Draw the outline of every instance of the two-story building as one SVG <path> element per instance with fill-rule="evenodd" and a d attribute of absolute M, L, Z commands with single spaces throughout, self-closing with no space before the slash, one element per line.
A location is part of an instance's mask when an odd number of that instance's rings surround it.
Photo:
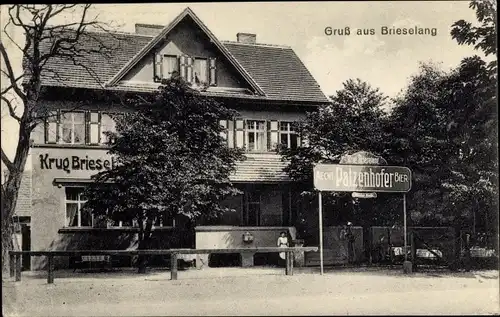
<path fill-rule="evenodd" d="M 135 248 L 135 242 L 129 238 L 138 232 L 132 223 L 110 223 L 106 226 L 96 226 L 92 216 L 80 210 L 86 199 L 81 193 L 93 174 L 113 167 L 114 159 L 107 154 L 105 131 L 114 130 L 114 123 L 110 114 L 128 110 L 121 105 L 120 96 L 153 93 L 158 87 L 161 80 L 176 72 L 194 86 L 204 82 L 209 87 L 200 93 L 218 100 L 238 111 L 239 117 L 234 121 L 221 122 L 227 129 L 227 146 L 245 148 L 247 160 L 238 164 L 237 170 L 230 179 L 245 193 L 227 200 L 225 204 L 236 210 L 211 223 L 197 223 L 190 245 L 175 244 L 171 234 L 182 221 L 178 219 L 156 225 L 154 229 L 161 247 L 177 246 L 201 248 L 224 248 L 245 246 L 241 234 L 248 232 L 255 236 L 251 246 L 275 246 L 280 231 L 286 230 L 295 238 L 294 226 L 298 205 L 288 177 L 283 170 L 285 163 L 275 151 L 277 143 L 292 148 L 301 144 L 300 136 L 292 129 L 292 122 L 305 118 L 305 113 L 329 101 L 303 63 L 290 47 L 258 43 L 255 34 L 237 33 L 237 41 L 220 41 L 188 7 L 167 26 L 136 24 L 136 33 L 89 33 L 81 37 L 80 46 L 89 49 L 76 63 L 63 58 L 51 59 L 43 76 L 44 104 L 54 111 L 44 125 L 39 125 L 32 134 L 33 144 L 31 150 L 31 181 L 24 183 L 31 185 L 31 250 L 60 249 L 106 249 Z M 44 267 L 44 259 L 34 257 L 32 261 L 32 270 Z M 94 48 L 104 44 L 111 49 L 106 55 Z M 254 259 L 240 259 L 244 265 L 252 265 Z"/>

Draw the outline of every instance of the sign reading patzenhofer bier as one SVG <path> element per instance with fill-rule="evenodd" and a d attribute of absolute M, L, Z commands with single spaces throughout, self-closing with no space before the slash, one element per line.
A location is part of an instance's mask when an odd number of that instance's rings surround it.
<path fill-rule="evenodd" d="M 357 165 L 328 164 L 317 164 L 314 168 L 314 185 L 316 189 L 323 191 L 358 192 L 408 192 L 411 188 L 411 172 L 407 167 L 389 166 Z"/>

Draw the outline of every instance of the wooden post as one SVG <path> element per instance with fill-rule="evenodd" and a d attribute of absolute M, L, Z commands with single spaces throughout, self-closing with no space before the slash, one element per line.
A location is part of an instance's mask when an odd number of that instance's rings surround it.
<path fill-rule="evenodd" d="M 293 275 L 294 260 L 295 256 L 294 256 L 295 254 L 292 250 L 290 253 L 289 260 L 290 264 L 289 265 L 289 275 Z"/>
<path fill-rule="evenodd" d="M 289 275 L 289 257 L 290 259 L 289 253 L 287 250 L 285 253 L 285 275 Z"/>
<path fill-rule="evenodd" d="M 408 251 L 407 222 L 406 201 L 406 194 L 403 194 L 403 198 L 404 222 L 404 254 L 403 271 L 405 274 L 409 274 L 413 272 L 412 271 L 413 265 L 411 261 L 408 261 Z"/>
<path fill-rule="evenodd" d="M 416 249 L 417 251 L 416 245 L 416 241 L 415 234 L 412 230 L 410 233 L 411 252 L 411 257 L 413 264 L 413 270 L 415 270 L 417 266 Z"/>
<path fill-rule="evenodd" d="M 15 257 L 15 281 L 21 281 L 21 256 L 20 254 L 16 254 Z"/>
<path fill-rule="evenodd" d="M 13 253 L 11 252 L 9 255 L 10 259 L 9 260 L 10 277 L 14 277 L 15 273 L 15 257 Z"/>
<path fill-rule="evenodd" d="M 407 224 L 406 205 L 406 194 L 403 194 L 403 209 L 404 215 L 403 213 L 404 227 L 404 257 L 405 261 L 408 261 L 407 254 Z"/>
<path fill-rule="evenodd" d="M 324 271 L 323 252 L 323 221 L 322 216 L 323 218 L 322 211 L 322 193 L 323 192 L 319 191 L 318 198 L 318 202 L 319 206 L 318 210 L 319 222 L 319 234 L 320 262 L 320 273 L 322 276 Z"/>
<path fill-rule="evenodd" d="M 47 281 L 48 284 L 53 284 L 54 282 L 54 259 L 53 255 L 48 255 L 47 258 L 48 259 L 47 268 L 48 272 Z"/>
<path fill-rule="evenodd" d="M 470 237 L 471 235 L 467 232 L 465 235 L 465 252 L 464 256 L 465 264 L 465 271 L 468 272 L 471 270 L 472 264 L 471 254 Z"/>
<path fill-rule="evenodd" d="M 172 253 L 171 256 L 171 280 L 177 280 L 178 266 L 177 264 L 178 260 L 178 254 L 176 253 Z"/>

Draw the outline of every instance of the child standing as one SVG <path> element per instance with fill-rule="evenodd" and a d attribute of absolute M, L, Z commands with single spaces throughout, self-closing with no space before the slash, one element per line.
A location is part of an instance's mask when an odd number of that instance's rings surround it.
<path fill-rule="evenodd" d="M 284 231 L 280 233 L 280 236 L 277 241 L 277 246 L 280 247 L 287 247 L 289 246 L 288 239 L 286 232 L 284 232 Z M 279 257 L 283 260 L 285 260 L 285 252 L 280 252 L 279 255 Z M 283 261 L 279 261 L 282 262 L 283 264 Z"/>

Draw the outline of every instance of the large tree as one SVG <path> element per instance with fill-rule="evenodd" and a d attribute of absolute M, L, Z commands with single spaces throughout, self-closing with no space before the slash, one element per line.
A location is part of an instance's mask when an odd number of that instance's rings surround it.
<path fill-rule="evenodd" d="M 202 96 L 195 90 L 190 88 L 182 79 L 174 78 L 163 83 L 155 96 L 136 99 L 129 104 L 134 111 L 117 118 L 117 132 L 109 134 L 113 140 L 109 153 L 116 157 L 117 165 L 114 169 L 101 172 L 95 176 L 96 182 L 89 186 L 86 192 L 88 200 L 84 207 L 92 211 L 94 215 L 101 215 L 113 220 L 132 221 L 137 222 L 139 226 L 138 249 L 149 248 L 153 225 L 156 221 L 182 215 L 193 221 L 202 217 L 212 218 L 230 210 L 219 205 L 226 197 L 239 193 L 228 178 L 234 170 L 236 162 L 243 159 L 242 150 L 228 147 L 224 137 L 224 128 L 220 125 L 219 120 L 233 120 L 236 113 L 215 100 Z M 139 272 L 145 272 L 145 257 L 139 257 Z"/>
<path fill-rule="evenodd" d="M 497 151 L 498 145 L 496 133 L 492 133 L 496 128 L 496 103 L 493 98 L 495 85 L 488 73 L 487 64 L 478 57 L 465 59 L 453 72 L 445 73 L 432 66 L 424 65 L 419 73 L 413 77 L 404 95 L 400 97 L 388 121 L 387 129 L 391 131 L 392 136 L 387 144 L 387 158 L 399 165 L 411 167 L 414 176 L 412 189 L 408 196 L 408 207 L 413 225 L 430 226 L 451 226 L 455 227 L 457 249 L 461 230 L 472 232 L 485 232 L 491 237 L 492 247 L 496 247 L 498 227 L 498 170 Z"/>
<path fill-rule="evenodd" d="M 50 76 L 57 80 L 58 69 L 52 67 L 51 60 L 62 58 L 75 65 L 81 66 L 83 71 L 91 71 L 84 59 L 87 53 L 94 52 L 105 54 L 112 49 L 107 47 L 100 41 L 100 37 L 87 32 L 91 29 L 105 31 L 106 24 L 97 21 L 90 12 L 90 4 L 82 5 L 73 4 L 59 5 L 30 5 L 16 4 L 5 8 L 5 17 L 0 44 L 2 87 L 0 92 L 2 109 L 2 122 L 5 118 L 3 114 L 8 114 L 13 121 L 18 125 L 19 131 L 16 138 L 14 155 L 9 157 L 9 151 L 5 149 L 3 143 L 1 150 L 2 167 L 6 168 L 8 174 L 1 188 L 2 270 L 8 269 L 8 251 L 13 249 L 12 235 L 13 231 L 13 216 L 15 211 L 22 175 L 24 171 L 30 146 L 30 134 L 37 125 L 43 123 L 49 114 L 49 110 L 42 101 L 43 90 L 42 85 L 43 76 Z M 79 44 L 87 37 L 92 37 L 97 46 L 90 48 Z M 21 42 L 15 35 L 16 31 L 24 33 L 25 39 Z M 65 15 L 71 15 L 71 21 L 60 23 Z M 16 63 L 21 63 L 22 58 L 23 70 L 18 73 Z"/>
<path fill-rule="evenodd" d="M 461 64 L 460 71 L 454 76 L 456 80 L 464 81 L 463 86 L 468 92 L 466 96 L 454 95 L 456 101 L 466 111 L 461 111 L 458 118 L 452 118 L 453 127 L 457 129 L 471 116 L 470 122 L 465 122 L 464 128 L 461 134 L 463 138 L 460 158 L 464 160 L 463 172 L 459 172 L 458 177 L 464 183 L 465 179 L 473 184 L 466 184 L 466 194 L 457 196 L 462 200 L 470 198 L 474 205 L 474 212 L 479 211 L 487 226 L 486 231 L 494 237 L 490 240 L 495 243 L 498 251 L 498 106 L 497 92 L 498 86 L 497 77 L 497 5 L 496 0 L 472 0 L 468 6 L 476 11 L 476 17 L 480 25 L 476 26 L 463 20 L 459 20 L 452 25 L 451 36 L 460 44 L 472 45 L 476 50 L 481 50 L 490 61 L 486 62 L 477 57 L 464 59 Z M 470 172 L 475 173 L 475 177 L 469 178 Z"/>
<path fill-rule="evenodd" d="M 338 163 L 342 155 L 359 151 L 367 151 L 382 155 L 384 142 L 383 126 L 386 114 L 384 108 L 387 99 L 379 90 L 372 87 L 366 82 L 356 79 L 343 82 L 343 89 L 337 91 L 335 95 L 331 96 L 332 103 L 321 107 L 316 111 L 308 113 L 304 121 L 296 123 L 297 129 L 303 138 L 307 139 L 307 145 L 296 149 L 280 149 L 284 160 L 291 161 L 286 170 L 290 177 L 299 184 L 304 199 L 312 199 L 315 195 L 312 184 L 312 172 L 314 163 Z M 359 224 L 368 217 L 373 217 L 376 213 L 367 214 L 362 212 L 363 206 L 358 205 L 354 209 L 351 196 L 346 194 L 325 193 L 325 216 L 332 216 L 339 221 L 345 222 L 349 220 Z M 315 222 L 307 225 L 314 228 Z"/>
<path fill-rule="evenodd" d="M 487 225 L 497 218 L 496 200 L 498 196 L 497 123 L 495 79 L 490 74 L 486 63 L 476 56 L 464 59 L 458 67 L 450 72 L 444 72 L 433 65 L 422 65 L 419 73 L 411 78 L 408 88 L 397 100 L 386 127 L 392 136 L 387 143 L 387 155 L 393 162 L 410 167 L 414 173 L 413 188 L 409 196 L 408 206 L 415 224 L 426 225 L 454 225 L 458 232 L 462 229 L 496 232 L 496 226 Z"/>
<path fill-rule="evenodd" d="M 471 45 L 477 50 L 482 50 L 485 56 L 496 55 L 497 49 L 497 5 L 496 0 L 472 0 L 469 5 L 470 8 L 476 11 L 476 17 L 480 25 L 476 26 L 469 22 L 462 19 L 455 22 L 452 26 L 451 35 L 460 45 Z M 491 76 L 497 77 L 497 59 L 492 59 L 487 66 Z"/>
<path fill-rule="evenodd" d="M 450 145 L 443 117 L 438 109 L 439 105 L 442 101 L 442 84 L 446 79 L 446 74 L 434 65 L 430 64 L 421 64 L 419 73 L 411 77 L 410 82 L 404 93 L 395 99 L 395 105 L 385 125 L 387 136 L 385 144 L 386 157 L 395 165 L 407 166 L 413 171 L 412 189 L 408 196 L 408 208 L 411 212 L 413 219 L 421 220 L 426 217 L 430 220 L 429 225 L 438 223 L 433 222 L 443 214 L 440 205 L 442 195 L 441 181 L 451 173 L 449 161 L 454 150 Z"/>
<path fill-rule="evenodd" d="M 477 56 L 464 58 L 452 72 L 444 72 L 434 65 L 422 65 L 419 73 L 411 78 L 409 85 L 404 94 L 398 98 L 389 121 L 388 128 L 393 135 L 388 144 L 388 151 L 394 161 L 411 167 L 415 174 L 415 182 L 410 198 L 410 207 L 417 223 L 429 225 L 436 224 L 453 224 L 459 227 L 474 227 L 474 219 L 477 215 L 482 221 L 481 230 L 486 230 L 483 225 L 495 218 L 495 202 L 498 195 L 497 157 L 498 141 L 497 134 L 496 59 L 487 63 Z M 452 25 L 451 35 L 460 44 L 473 45 L 475 49 L 482 50 L 486 56 L 496 53 L 496 3 L 489 1 L 471 1 L 470 7 L 475 9 L 480 26 L 461 20 Z"/>

